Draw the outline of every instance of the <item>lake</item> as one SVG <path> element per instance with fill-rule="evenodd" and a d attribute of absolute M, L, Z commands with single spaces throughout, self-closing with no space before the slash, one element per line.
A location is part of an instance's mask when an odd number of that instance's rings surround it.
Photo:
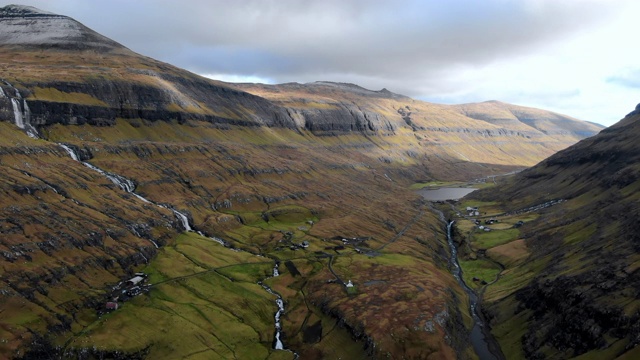
<path fill-rule="evenodd" d="M 472 192 L 477 189 L 472 188 L 446 187 L 442 187 L 437 189 L 433 189 L 425 188 L 418 191 L 426 200 L 433 201 L 457 200 Z"/>

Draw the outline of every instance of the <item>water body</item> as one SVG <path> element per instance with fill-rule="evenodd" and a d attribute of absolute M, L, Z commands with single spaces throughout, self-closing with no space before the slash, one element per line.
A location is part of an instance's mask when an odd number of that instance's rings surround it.
<path fill-rule="evenodd" d="M 425 188 L 418 191 L 426 200 L 434 201 L 457 200 L 472 192 L 477 189 L 471 188 L 449 187 L 442 187 L 437 189 L 433 189 Z"/>
<path fill-rule="evenodd" d="M 492 336 L 483 319 L 477 310 L 479 299 L 477 295 L 465 282 L 462 277 L 462 271 L 457 258 L 457 249 L 453 241 L 452 230 L 454 221 L 450 221 L 447 226 L 447 241 L 451 250 L 451 257 L 450 262 L 452 266 L 452 273 L 461 286 L 469 296 L 470 304 L 470 312 L 474 321 L 470 336 L 470 341 L 480 360 L 500 360 L 504 359 L 497 342 Z"/>

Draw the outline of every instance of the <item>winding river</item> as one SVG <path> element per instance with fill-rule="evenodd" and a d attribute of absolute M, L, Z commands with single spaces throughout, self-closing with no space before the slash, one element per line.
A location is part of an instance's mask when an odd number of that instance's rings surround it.
<path fill-rule="evenodd" d="M 489 328 L 485 326 L 484 320 L 477 309 L 479 301 L 478 295 L 466 284 L 462 277 L 462 271 L 457 258 L 457 249 L 453 240 L 452 230 L 454 221 L 450 221 L 447 225 L 447 241 L 451 251 L 451 255 L 450 262 L 452 266 L 452 273 L 461 286 L 469 296 L 470 310 L 474 323 L 470 335 L 470 341 L 480 360 L 502 360 L 504 358 L 497 342 L 490 332 Z"/>

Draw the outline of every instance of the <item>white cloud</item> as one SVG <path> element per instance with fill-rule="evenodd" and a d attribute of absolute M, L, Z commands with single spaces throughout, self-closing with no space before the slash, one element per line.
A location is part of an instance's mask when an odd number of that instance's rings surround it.
<path fill-rule="evenodd" d="M 273 84 L 273 81 L 267 78 L 262 77 L 253 75 L 226 74 L 216 73 L 218 74 L 199 74 L 205 77 L 215 80 L 232 83 L 252 83 Z"/>

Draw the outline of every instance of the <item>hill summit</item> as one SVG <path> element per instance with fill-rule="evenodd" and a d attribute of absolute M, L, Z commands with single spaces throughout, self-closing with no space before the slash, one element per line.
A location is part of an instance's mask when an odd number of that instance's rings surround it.
<path fill-rule="evenodd" d="M 67 47 L 82 49 L 105 49 L 122 48 L 123 46 L 108 38 L 101 35 L 69 17 L 48 12 L 30 6 L 16 5 L 8 5 L 0 9 L 0 44 L 22 45 L 26 46 Z"/>

